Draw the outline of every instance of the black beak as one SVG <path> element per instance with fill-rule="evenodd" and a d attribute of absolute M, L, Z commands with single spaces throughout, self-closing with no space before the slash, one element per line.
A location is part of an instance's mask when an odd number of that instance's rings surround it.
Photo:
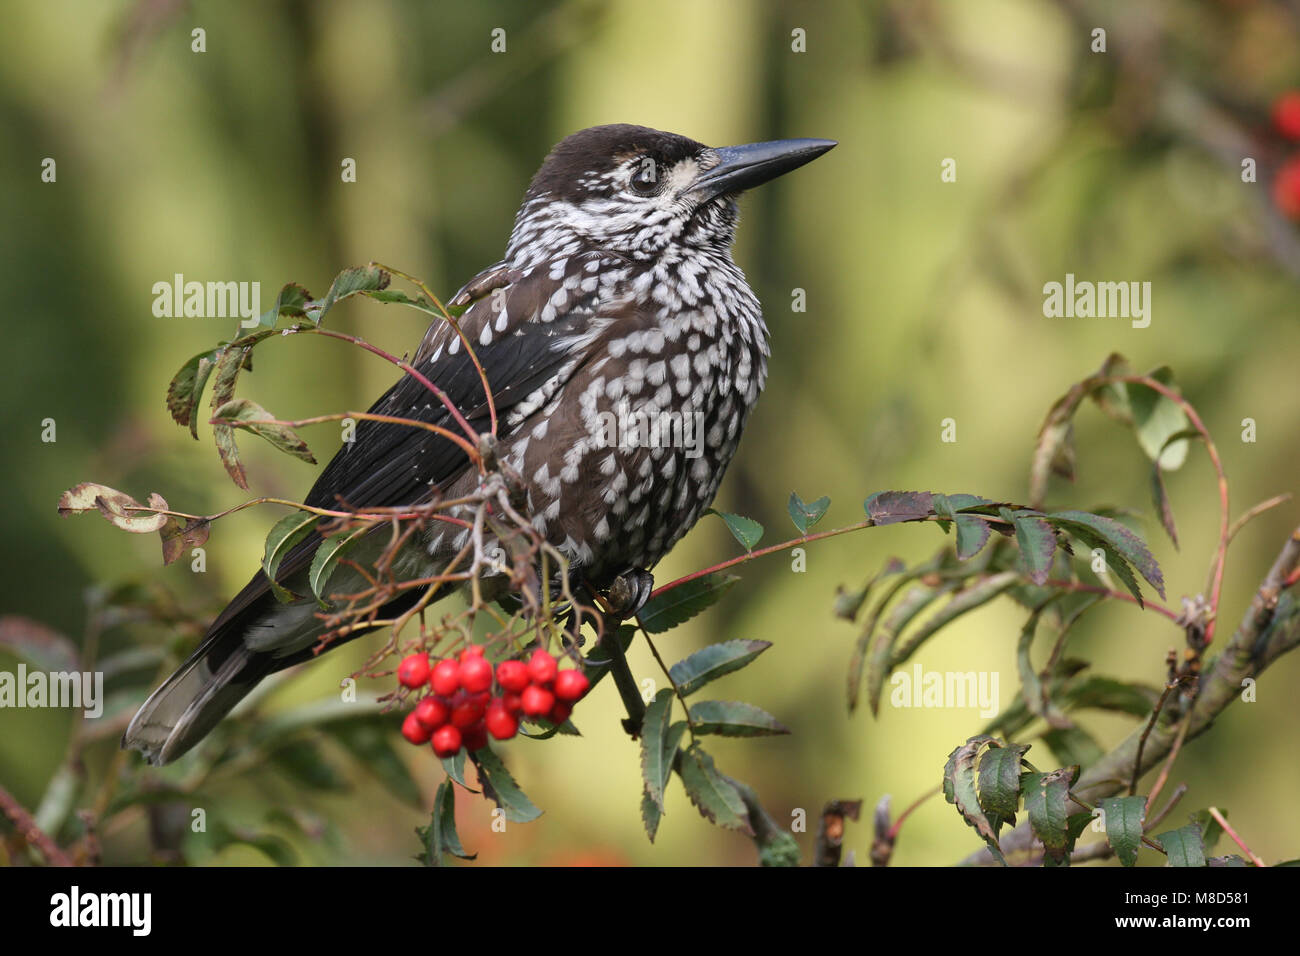
<path fill-rule="evenodd" d="M 703 202 L 726 193 L 736 193 L 760 185 L 808 163 L 838 145 L 835 141 L 820 139 L 792 139 L 719 148 L 713 151 L 721 158 L 719 163 L 699 176 L 688 192 L 703 192 Z"/>

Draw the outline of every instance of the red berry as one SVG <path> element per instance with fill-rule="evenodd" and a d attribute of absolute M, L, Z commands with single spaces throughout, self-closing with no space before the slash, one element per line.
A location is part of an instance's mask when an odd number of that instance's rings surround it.
<path fill-rule="evenodd" d="M 431 729 L 427 727 L 418 720 L 414 711 L 406 715 L 402 725 L 401 733 L 408 741 L 414 744 L 423 744 L 429 741 L 431 734 Z"/>
<path fill-rule="evenodd" d="M 452 725 L 463 730 L 467 729 L 482 719 L 484 712 L 484 706 L 481 701 L 473 699 L 466 699 L 452 707 L 450 719 Z"/>
<path fill-rule="evenodd" d="M 495 738 L 501 740 L 509 739 L 515 736 L 518 730 L 518 718 L 508 710 L 505 704 L 498 700 L 488 707 L 485 718 L 486 729 Z"/>
<path fill-rule="evenodd" d="M 522 708 L 524 713 L 531 717 L 544 717 L 549 713 L 555 702 L 554 694 L 542 687 L 533 684 L 525 690 L 521 696 Z"/>
<path fill-rule="evenodd" d="M 460 653 L 458 659 L 463 664 L 472 657 L 482 657 L 484 653 L 484 649 L 482 645 L 472 644 L 468 644 Z"/>
<path fill-rule="evenodd" d="M 430 673 L 428 654 L 418 653 L 409 656 L 402 660 L 397 671 L 398 680 L 404 686 L 410 688 L 418 688 L 428 681 Z"/>
<path fill-rule="evenodd" d="M 462 734 L 457 728 L 451 725 L 445 725 L 432 734 L 432 744 L 435 754 L 442 758 L 452 757 L 461 750 L 462 740 Z"/>
<path fill-rule="evenodd" d="M 430 680 L 430 685 L 434 692 L 445 697 L 450 697 L 460 689 L 461 684 L 460 665 L 456 660 L 449 658 L 440 661 L 434 666 Z"/>
<path fill-rule="evenodd" d="M 573 708 L 573 704 L 563 701 L 557 700 L 554 704 L 547 716 L 548 720 L 557 725 L 563 724 L 569 717 Z"/>
<path fill-rule="evenodd" d="M 517 693 L 521 693 L 530 683 L 530 679 L 527 666 L 520 660 L 507 660 L 498 664 L 496 672 L 497 680 L 503 690 Z"/>
<path fill-rule="evenodd" d="M 460 664 L 460 679 L 462 687 L 468 691 L 475 693 L 483 692 L 490 689 L 493 677 L 493 667 L 484 657 L 472 655 Z"/>
<path fill-rule="evenodd" d="M 1279 170 L 1273 184 L 1273 194 L 1274 200 L 1280 211 L 1290 219 L 1300 221 L 1300 156 L 1289 159 Z"/>
<path fill-rule="evenodd" d="M 500 699 L 503 705 L 508 712 L 516 715 L 522 711 L 522 699 L 520 694 L 515 692 L 507 691 Z"/>
<path fill-rule="evenodd" d="M 544 650 L 540 648 L 534 652 L 527 665 L 528 673 L 532 683 L 539 685 L 549 684 L 556 678 L 558 666 L 554 657 Z"/>
<path fill-rule="evenodd" d="M 586 693 L 590 686 L 590 682 L 583 672 L 575 669 L 559 672 L 555 680 L 555 695 L 559 700 L 571 703 L 578 700 Z"/>
<path fill-rule="evenodd" d="M 1300 140 L 1300 90 L 1291 90 L 1277 98 L 1273 106 L 1272 115 L 1274 127 L 1280 135 L 1291 140 Z"/>
<path fill-rule="evenodd" d="M 450 708 L 445 700 L 437 696 L 427 696 L 418 702 L 413 713 L 416 719 L 424 726 L 431 731 L 447 723 L 450 717 Z"/>
<path fill-rule="evenodd" d="M 486 746 L 488 742 L 487 733 L 482 722 L 479 722 L 472 727 L 466 730 L 463 735 L 463 740 L 465 748 L 471 752 L 479 750 Z"/>

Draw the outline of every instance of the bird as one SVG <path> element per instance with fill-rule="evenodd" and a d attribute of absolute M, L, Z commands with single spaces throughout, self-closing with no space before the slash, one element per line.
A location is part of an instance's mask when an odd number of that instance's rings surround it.
<path fill-rule="evenodd" d="M 597 588 L 631 580 L 636 605 L 647 597 L 654 567 L 710 506 L 768 374 L 769 335 L 758 299 L 731 255 L 741 193 L 809 163 L 836 145 L 831 139 L 791 139 L 715 148 L 678 134 L 626 123 L 576 131 L 554 146 L 527 187 L 502 258 L 466 283 L 448 304 L 465 308 L 457 322 L 479 361 L 496 406 L 498 455 L 521 479 L 529 517 L 537 531 Z M 266 676 L 311 658 L 324 627 L 314 598 L 280 602 L 261 569 L 216 618 L 193 653 L 144 702 L 123 734 L 122 747 L 138 750 L 153 765 L 169 764 L 193 748 Z M 474 490 L 481 477 L 461 446 L 425 428 L 364 419 L 303 499 L 308 506 L 371 508 L 415 505 L 439 494 L 450 500 Z M 489 424 L 482 379 L 450 322 L 433 322 L 410 361 L 413 368 L 436 384 L 476 430 Z M 455 428 L 449 410 L 408 372 L 373 405 L 370 412 Z M 443 525 L 402 553 L 400 572 L 409 576 L 435 574 L 460 548 L 467 532 Z M 276 572 L 277 583 L 298 595 L 321 537 L 314 531 L 287 554 Z M 639 426 L 611 435 L 609 425 L 666 422 L 671 440 Z M 420 595 L 405 591 L 386 611 L 408 609 Z"/>

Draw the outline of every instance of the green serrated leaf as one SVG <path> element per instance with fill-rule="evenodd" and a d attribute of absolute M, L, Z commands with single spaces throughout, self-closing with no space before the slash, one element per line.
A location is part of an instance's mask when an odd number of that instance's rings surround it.
<path fill-rule="evenodd" d="M 448 777 L 463 788 L 472 793 L 480 792 L 469 786 L 464 775 L 466 760 L 466 753 L 463 748 L 454 755 L 446 758 L 440 758 L 441 763 Z"/>
<path fill-rule="evenodd" d="M 1110 550 L 1116 552 L 1132 565 L 1163 598 L 1165 593 L 1162 571 L 1142 539 L 1128 528 L 1112 518 L 1080 511 L 1062 511 L 1049 514 L 1047 518 L 1052 524 L 1065 527 L 1072 534 L 1081 528 L 1106 542 Z"/>
<path fill-rule="evenodd" d="M 1207 865 L 1200 824 L 1192 823 L 1183 827 L 1162 833 L 1153 838 L 1165 850 L 1168 860 L 1168 865 L 1176 867 L 1203 867 Z"/>
<path fill-rule="evenodd" d="M 1183 464 L 1188 453 L 1188 442 L 1185 437 L 1175 437 L 1190 430 L 1190 422 L 1185 412 L 1175 401 L 1144 385 L 1128 383 L 1128 398 L 1138 442 L 1149 458 L 1160 463 L 1163 470 L 1175 470 Z M 1171 370 L 1163 366 L 1148 375 L 1165 386 L 1176 388 Z"/>
<path fill-rule="evenodd" d="M 1146 798 L 1140 795 L 1135 796 L 1111 797 L 1100 799 L 1099 804 L 1104 815 L 1106 838 L 1122 865 L 1128 867 L 1135 865 L 1143 836 L 1146 810 Z"/>
<path fill-rule="evenodd" d="M 467 854 L 462 845 L 455 826 L 455 795 L 453 786 L 445 781 L 438 786 L 429 826 L 416 830 L 424 849 L 417 859 L 426 866 L 441 866 L 443 853 L 449 853 L 461 859 L 474 860 L 477 854 Z"/>
<path fill-rule="evenodd" d="M 935 515 L 941 519 L 936 522 L 945 535 L 949 533 L 956 516 L 954 510 L 949 501 L 947 495 L 940 493 L 932 493 L 932 505 Z"/>
<path fill-rule="evenodd" d="M 1057 545 L 1056 537 L 1051 526 L 1040 513 L 1023 509 L 1016 511 L 1000 507 L 999 512 L 1003 519 L 1013 523 L 1019 550 L 1020 566 L 1023 572 L 1035 585 L 1043 586 L 1048 579 Z"/>
<path fill-rule="evenodd" d="M 983 748 L 1001 746 L 992 738 L 982 734 L 970 738 L 950 753 L 943 772 L 943 790 L 946 801 L 955 806 L 964 821 L 980 835 L 997 861 L 1005 866 L 1006 861 L 999 844 L 995 828 L 980 806 L 975 773 L 976 760 Z"/>
<path fill-rule="evenodd" d="M 642 773 L 645 792 L 662 812 L 663 806 L 663 793 L 666 777 L 664 770 L 665 752 L 665 741 L 669 728 L 675 694 L 671 688 L 664 688 L 659 691 L 647 708 L 642 723 L 640 744 Z"/>
<path fill-rule="evenodd" d="M 958 514 L 955 519 L 956 533 L 956 555 L 961 560 L 967 560 L 980 552 L 989 539 L 991 532 L 988 522 L 975 516 Z"/>
<path fill-rule="evenodd" d="M 542 812 L 521 790 L 496 753 L 488 746 L 473 753 L 473 759 L 479 771 L 479 776 L 486 795 L 493 799 L 504 812 L 506 819 L 511 822 L 528 822 L 540 816 Z"/>
<path fill-rule="evenodd" d="M 714 573 L 685 582 L 649 600 L 636 617 L 643 628 L 651 634 L 664 632 L 685 622 L 715 604 L 740 578 L 735 575 Z"/>
<path fill-rule="evenodd" d="M 1224 832 L 1223 826 L 1211 814 L 1208 809 L 1201 809 L 1190 815 L 1190 821 L 1200 827 L 1203 847 L 1206 852 L 1213 850 L 1216 844 Z M 1226 810 L 1218 810 L 1226 820 L 1228 815 Z"/>
<path fill-rule="evenodd" d="M 664 812 L 644 790 L 641 797 L 641 813 L 643 824 L 650 842 L 654 841 Z"/>
<path fill-rule="evenodd" d="M 183 524 L 181 519 L 168 515 L 163 527 L 159 529 L 164 565 L 169 565 L 179 559 L 186 550 L 200 547 L 207 542 L 210 532 L 210 522 L 200 519 L 186 519 Z"/>
<path fill-rule="evenodd" d="M 1067 839 L 1066 845 L 1061 851 L 1049 851 L 1045 852 L 1043 864 L 1045 868 L 1052 867 L 1068 867 L 1071 863 L 1071 856 L 1073 852 L 1078 838 L 1091 823 L 1092 817 L 1089 812 L 1082 811 L 1070 815 L 1067 819 L 1066 825 Z"/>
<path fill-rule="evenodd" d="M 1019 805 L 1020 791 L 1021 760 L 1030 745 L 1012 745 L 999 747 L 992 747 L 985 751 L 979 761 L 977 779 L 977 791 L 979 804 L 986 814 L 995 815 L 1002 822 L 1013 820 Z"/>
<path fill-rule="evenodd" d="M 710 508 L 705 510 L 704 514 L 713 514 L 719 516 L 724 522 L 733 535 L 747 551 L 752 551 L 754 547 L 762 537 L 764 529 L 760 523 L 751 518 Z"/>
<path fill-rule="evenodd" d="M 296 545 L 308 536 L 320 520 L 320 516 L 305 512 L 295 512 L 286 516 L 276 523 L 268 534 L 265 543 L 262 567 L 270 585 L 277 598 L 283 603 L 291 602 L 295 596 L 277 582 L 276 575 L 281 561 Z"/>
<path fill-rule="evenodd" d="M 567 719 L 562 723 L 557 725 L 544 718 L 537 718 L 523 717 L 523 723 L 541 728 L 541 733 L 528 733 L 521 728 L 519 733 L 529 739 L 544 740 L 558 735 L 569 736 L 583 736 L 571 719 Z"/>
<path fill-rule="evenodd" d="M 864 501 L 864 510 L 875 526 L 882 526 L 894 523 L 921 520 L 933 514 L 933 496 L 928 492 L 909 492 L 885 491 L 873 494 Z"/>
<path fill-rule="evenodd" d="M 1076 765 L 1045 773 L 1027 772 L 1022 776 L 1021 786 L 1025 807 L 1033 832 L 1043 844 L 1047 854 L 1057 860 L 1068 851 L 1071 843 L 1068 806 L 1069 789 L 1077 778 L 1080 770 Z"/>
<path fill-rule="evenodd" d="M 361 293 L 367 297 L 385 304 L 399 304 L 408 306 L 435 316 L 442 316 L 424 297 L 413 298 L 401 291 L 389 288 L 382 290 L 366 290 Z"/>
<path fill-rule="evenodd" d="M 1177 550 L 1179 546 L 1176 525 L 1171 505 L 1166 488 L 1160 463 L 1157 461 L 1152 464 L 1150 484 L 1154 508 L 1163 528 Z"/>
<path fill-rule="evenodd" d="M 690 707 L 691 723 L 697 735 L 710 734 L 733 737 L 746 737 L 789 734 L 790 730 L 761 708 L 743 702 L 710 700 L 698 702 Z"/>
<path fill-rule="evenodd" d="M 674 664 L 670 669 L 670 676 L 678 691 L 683 697 L 688 696 L 719 677 L 742 668 L 771 646 L 770 642 L 755 640 L 738 639 L 710 645 Z"/>
<path fill-rule="evenodd" d="M 216 410 L 213 417 L 239 423 L 235 426 L 251 432 L 267 441 L 279 450 L 312 464 L 317 462 L 306 443 L 289 426 L 273 423 L 275 417 L 260 405 L 248 399 L 240 398 L 229 401 Z"/>
<path fill-rule="evenodd" d="M 1128 374 L 1130 370 L 1123 356 L 1113 353 L 1108 357 L 1099 371 L 1072 386 L 1069 391 L 1055 402 L 1048 413 L 1038 435 L 1030 470 L 1029 492 L 1031 504 L 1037 506 L 1045 499 L 1050 475 L 1055 474 L 1070 481 L 1074 480 L 1075 455 L 1072 420 L 1083 399 L 1090 396 L 1110 415 L 1131 424 L 1126 388 L 1121 384 L 1100 385 L 1102 381 L 1116 375 Z"/>
<path fill-rule="evenodd" d="M 659 788 L 661 794 L 665 791 L 683 738 L 689 728 L 685 720 L 672 723 L 664 737 L 661 750 L 663 757 L 661 764 L 662 771 Z M 650 796 L 648 783 L 643 789 L 642 800 L 642 817 L 649 839 L 653 843 L 664 811 L 661 805 Z"/>
<path fill-rule="evenodd" d="M 219 351 L 213 375 L 213 392 L 210 407 L 214 414 L 220 408 L 233 399 L 236 381 L 246 358 L 251 353 L 251 347 L 237 347 L 231 344 Z M 213 429 L 214 440 L 223 465 L 234 482 L 242 489 L 248 489 L 247 480 L 238 450 L 233 427 L 225 424 L 214 424 Z"/>
<path fill-rule="evenodd" d="M 378 291 L 386 288 L 391 280 L 391 275 L 371 262 L 367 266 L 347 269 L 339 273 L 334 280 L 314 319 L 315 324 L 320 325 L 326 315 L 334 305 L 346 298 L 361 293 Z"/>
<path fill-rule="evenodd" d="M 787 506 L 788 512 L 795 526 L 801 535 L 806 535 L 824 515 L 829 507 L 831 500 L 828 496 L 823 496 L 810 503 L 805 503 L 798 494 L 792 491 Z"/>
<path fill-rule="evenodd" d="M 1143 596 L 1136 575 L 1128 563 L 1107 541 L 1088 529 L 1078 526 L 1070 527 L 1070 533 L 1081 541 L 1090 549 L 1100 549 L 1105 557 L 1106 571 L 1118 577 L 1125 587 L 1134 597 L 1140 607 L 1145 607 Z"/>
<path fill-rule="evenodd" d="M 168 409 L 174 421 L 183 426 L 188 426 L 193 437 L 197 440 L 197 408 L 208 380 L 215 366 L 219 351 L 215 349 L 194 356 L 185 363 L 169 383 L 166 399 Z"/>
<path fill-rule="evenodd" d="M 743 798 L 733 785 L 719 774 L 711 756 L 696 745 L 682 752 L 680 774 L 688 797 L 705 818 L 718 825 L 753 835 Z"/>
<path fill-rule="evenodd" d="M 309 584 L 318 601 L 323 607 L 328 605 L 325 595 L 329 580 L 336 568 L 339 561 L 360 538 L 366 529 L 360 528 L 326 538 L 317 549 L 309 570 Z"/>
<path fill-rule="evenodd" d="M 280 317 L 301 318 L 306 318 L 305 308 L 311 299 L 311 294 L 303 287 L 296 283 L 288 283 L 279 291 L 274 307 L 259 318 L 259 325 L 266 329 L 274 329 Z"/>

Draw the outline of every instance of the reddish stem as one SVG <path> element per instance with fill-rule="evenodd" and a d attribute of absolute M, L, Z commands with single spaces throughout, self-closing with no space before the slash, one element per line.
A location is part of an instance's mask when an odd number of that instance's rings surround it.
<path fill-rule="evenodd" d="M 434 384 L 429 379 L 408 363 L 386 351 L 355 336 L 317 327 L 292 330 L 323 335 L 350 342 L 385 359 L 405 371 L 428 389 L 441 401 L 472 443 L 477 445 L 480 439 L 479 435 L 450 400 L 444 391 Z"/>
<path fill-rule="evenodd" d="M 1217 623 L 1227 547 L 1230 539 L 1230 526 L 1228 484 L 1219 454 L 1209 432 L 1193 406 L 1179 393 L 1150 376 L 1115 376 L 1101 381 L 1099 385 L 1117 382 L 1142 385 L 1155 391 L 1174 402 L 1182 409 L 1203 440 L 1217 476 L 1221 514 L 1219 543 L 1212 569 L 1210 595 L 1211 611 L 1204 638 L 1204 647 L 1212 643 Z"/>
<path fill-rule="evenodd" d="M 1070 591 L 1099 594 L 1109 598 L 1119 599 L 1137 605 L 1139 601 L 1131 594 L 1102 587 L 1084 584 L 1080 582 L 1049 580 L 1043 586 Z M 1167 607 L 1156 602 L 1146 601 L 1139 606 L 1158 612 L 1175 623 L 1179 623 L 1179 615 Z"/>
<path fill-rule="evenodd" d="M 870 518 L 856 524 L 828 531 L 796 538 L 741 555 L 679 578 L 654 590 L 651 595 L 652 599 L 681 585 L 716 572 L 780 550 L 803 543 L 831 537 L 873 526 Z"/>
<path fill-rule="evenodd" d="M 8 816 L 23 839 L 28 843 L 38 848 L 50 865 L 64 867 L 75 865 L 65 852 L 36 823 L 27 811 L 4 787 L 0 785 L 0 809 Z"/>

